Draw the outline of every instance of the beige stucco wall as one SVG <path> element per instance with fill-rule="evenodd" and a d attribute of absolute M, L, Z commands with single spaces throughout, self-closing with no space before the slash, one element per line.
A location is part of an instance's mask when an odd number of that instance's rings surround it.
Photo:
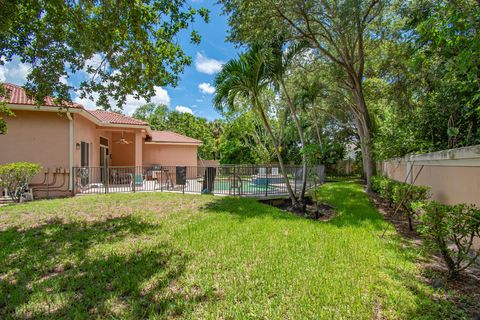
<path fill-rule="evenodd" d="M 80 143 L 83 142 L 89 143 L 91 147 L 90 162 L 90 166 L 99 166 L 98 153 L 99 143 L 97 140 L 96 125 L 89 120 L 78 114 L 74 114 L 74 144 L 75 146 Z M 80 150 L 75 147 L 74 150 L 74 166 L 78 168 L 81 164 L 80 158 L 81 154 L 81 150 Z"/>
<path fill-rule="evenodd" d="M 470 158 L 465 158 L 457 159 L 453 156 L 446 157 L 433 160 L 417 160 L 413 165 L 412 174 L 411 178 L 407 178 L 408 171 L 406 161 L 395 160 L 384 162 L 381 166 L 384 175 L 401 182 L 414 182 L 415 185 L 423 185 L 430 186 L 432 199 L 448 204 L 468 203 L 480 206 L 480 158 L 476 158 L 475 154 Z M 427 157 L 428 156 L 421 155 L 417 157 Z"/>
<path fill-rule="evenodd" d="M 178 145 L 156 144 L 144 144 L 143 149 L 143 164 L 149 166 L 149 165 L 158 164 L 168 166 L 197 166 L 197 145 Z"/>
<path fill-rule="evenodd" d="M 68 167 L 69 163 L 69 155 L 68 151 L 69 141 L 69 121 L 65 115 L 60 115 L 55 112 L 27 111 L 15 111 L 16 117 L 7 117 L 8 133 L 4 135 L 0 135 L 0 164 L 12 162 L 25 161 L 38 163 L 44 167 Z"/>
<path fill-rule="evenodd" d="M 122 144 L 114 143 L 121 138 L 122 134 L 121 132 L 113 132 L 112 135 L 112 147 L 111 151 L 112 155 L 112 159 L 111 166 L 135 166 L 135 133 L 128 132 L 124 132 L 124 138 L 127 140 L 133 142 L 130 144 Z"/>
<path fill-rule="evenodd" d="M 384 173 L 389 177 L 395 180 L 405 182 L 406 166 L 406 164 L 397 162 L 386 162 L 384 166 Z"/>
<path fill-rule="evenodd" d="M 469 203 L 480 206 L 480 167 L 432 166 L 424 166 L 419 175 L 415 183 L 417 185 L 427 185 L 431 186 L 432 198 L 446 204 Z M 413 177 L 416 176 L 421 167 L 415 165 L 413 169 Z"/>
<path fill-rule="evenodd" d="M 198 146 L 194 145 L 179 145 L 157 144 L 144 144 L 143 149 L 143 161 L 145 166 L 156 165 L 154 164 L 165 166 L 171 166 L 170 171 L 175 173 L 175 166 L 187 166 L 187 179 L 193 179 L 197 177 L 197 152 Z"/>
<path fill-rule="evenodd" d="M 7 117 L 8 133 L 4 135 L 0 135 L 0 164 L 23 161 L 38 163 L 43 167 L 43 171 L 33 178 L 32 184 L 43 183 L 51 183 L 55 182 L 50 191 L 42 190 L 34 193 L 37 197 L 54 196 L 60 196 L 68 194 L 68 174 L 64 170 L 69 170 L 69 121 L 64 113 L 37 111 L 26 111 L 14 110 L 16 117 Z M 54 176 L 54 171 L 59 170 Z M 44 189 L 42 186 L 37 189 Z M 53 189 L 63 189 L 61 191 Z M 44 173 L 48 170 L 48 174 Z"/>

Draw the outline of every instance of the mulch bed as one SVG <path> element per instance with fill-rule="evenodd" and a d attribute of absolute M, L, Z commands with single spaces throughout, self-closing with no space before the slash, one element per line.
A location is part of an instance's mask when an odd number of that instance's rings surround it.
<path fill-rule="evenodd" d="M 311 198 L 305 198 L 306 204 L 306 212 L 299 212 L 292 209 L 290 199 L 280 199 L 260 200 L 260 202 L 273 206 L 287 212 L 296 214 L 305 218 L 320 221 L 328 221 L 334 216 L 335 212 L 335 208 L 325 203 L 315 204 Z"/>
<path fill-rule="evenodd" d="M 446 289 L 438 292 L 438 298 L 444 299 L 453 303 L 461 309 L 465 310 L 473 319 L 480 320 L 480 265 L 475 264 L 461 273 L 459 277 L 455 279 L 447 279 L 446 275 L 447 269 L 440 255 L 436 254 L 432 254 L 424 261 L 419 261 L 418 263 L 422 269 L 422 280 L 435 288 Z M 387 221 L 389 221 L 400 235 L 409 240 L 414 246 L 422 246 L 422 240 L 419 234 L 415 230 L 410 231 L 407 218 L 383 201 L 378 195 L 373 193 L 369 195 L 374 204 Z M 417 223 L 414 222 L 414 230 Z"/>

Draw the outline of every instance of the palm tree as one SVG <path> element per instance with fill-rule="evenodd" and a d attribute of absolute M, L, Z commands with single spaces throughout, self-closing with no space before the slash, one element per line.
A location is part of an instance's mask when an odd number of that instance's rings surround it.
<path fill-rule="evenodd" d="M 262 99 L 263 94 L 270 84 L 268 76 L 269 72 L 264 53 L 258 47 L 254 47 L 237 58 L 231 60 L 225 64 L 219 74 L 215 77 L 216 93 L 214 99 L 214 105 L 221 113 L 226 108 L 230 110 L 236 110 L 237 106 L 236 101 L 240 99 L 247 101 L 254 112 L 258 114 L 272 142 L 279 164 L 282 174 L 286 183 L 289 196 L 295 209 L 299 207 L 298 201 L 292 189 L 285 167 L 278 140 L 275 136 L 269 122 Z"/>
<path fill-rule="evenodd" d="M 302 153 L 302 183 L 299 201 L 304 206 L 304 199 L 307 181 L 307 156 L 305 150 L 305 142 L 303 125 L 300 120 L 299 112 L 295 106 L 289 93 L 285 81 L 285 76 L 288 69 L 293 60 L 306 46 L 302 43 L 296 43 L 292 45 L 285 51 L 283 51 L 283 46 L 284 42 L 279 36 L 277 41 L 270 46 L 268 58 L 269 70 L 269 77 L 276 87 L 279 87 L 285 98 L 288 108 L 297 130 L 300 141 L 300 145 Z"/>

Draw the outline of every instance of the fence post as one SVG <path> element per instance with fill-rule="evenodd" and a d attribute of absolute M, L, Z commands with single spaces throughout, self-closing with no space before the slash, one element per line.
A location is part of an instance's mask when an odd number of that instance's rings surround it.
<path fill-rule="evenodd" d="M 236 194 L 235 187 L 236 187 L 235 183 L 236 179 L 236 165 L 234 165 L 233 170 L 234 168 L 233 173 L 233 181 L 230 182 L 230 184 L 229 188 L 232 189 L 232 183 L 233 185 L 233 189 L 234 197 Z"/>
<path fill-rule="evenodd" d="M 297 169 L 298 168 L 294 167 L 294 192 L 295 196 L 297 192 Z M 288 178 L 288 175 L 287 176 Z"/>
<path fill-rule="evenodd" d="M 269 183 L 268 178 L 268 167 L 266 167 L 266 175 L 265 179 L 266 177 L 266 182 L 265 187 L 266 185 L 265 192 L 265 196 L 268 197 L 268 181 Z"/>
<path fill-rule="evenodd" d="M 163 192 L 163 167 L 160 167 L 160 182 L 159 180 L 160 186 L 160 191 Z M 157 176 L 157 181 L 158 179 L 158 174 Z"/>
<path fill-rule="evenodd" d="M 109 193 L 109 181 L 110 177 L 108 163 L 108 158 L 105 163 L 105 193 Z"/>
<path fill-rule="evenodd" d="M 132 182 L 132 192 L 135 192 L 136 185 L 135 181 L 136 169 L 136 165 L 133 170 L 132 179 L 131 184 Z"/>

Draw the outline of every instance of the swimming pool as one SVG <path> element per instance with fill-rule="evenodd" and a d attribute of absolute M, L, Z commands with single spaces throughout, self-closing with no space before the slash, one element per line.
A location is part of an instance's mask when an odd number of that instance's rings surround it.
<path fill-rule="evenodd" d="M 242 181 L 242 192 L 244 193 L 248 193 L 266 191 L 266 187 L 265 185 L 261 185 L 255 184 L 249 181 Z M 214 191 L 228 191 L 230 190 L 231 182 L 230 180 L 215 180 L 214 185 Z M 278 189 L 274 186 L 268 186 L 268 190 L 270 191 Z M 238 191 L 238 188 L 234 189 Z"/>

